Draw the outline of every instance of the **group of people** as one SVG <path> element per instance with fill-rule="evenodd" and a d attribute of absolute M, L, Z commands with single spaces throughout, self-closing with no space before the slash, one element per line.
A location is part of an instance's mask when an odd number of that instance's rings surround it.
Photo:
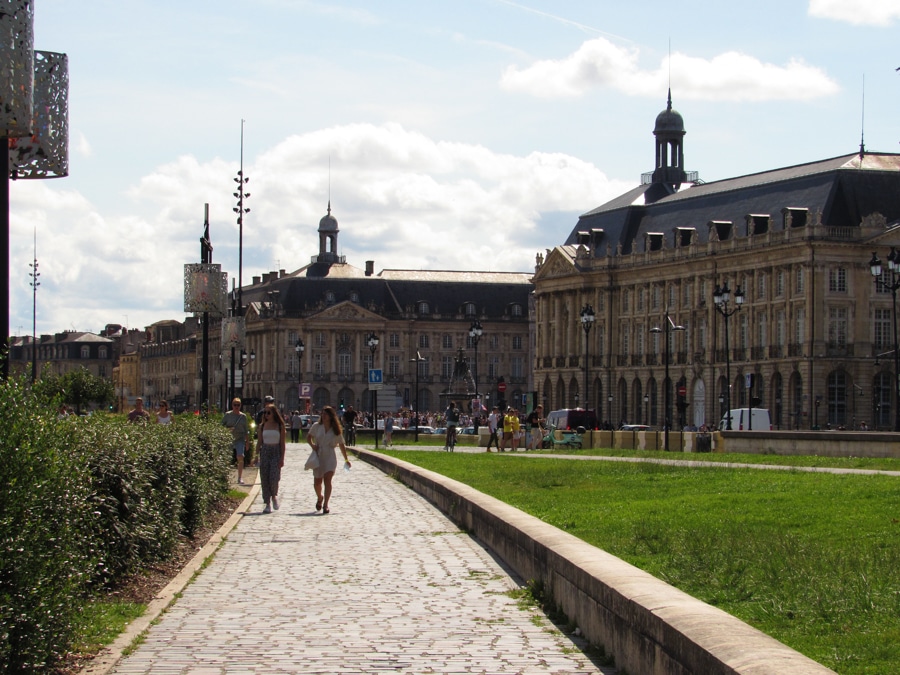
<path fill-rule="evenodd" d="M 486 451 L 491 452 L 492 445 L 500 452 L 504 451 L 508 444 L 511 451 L 516 451 L 519 447 L 520 442 L 524 442 L 524 450 L 540 449 L 546 431 L 545 426 L 546 422 L 543 416 L 543 405 L 538 405 L 526 418 L 525 429 L 522 431 L 520 414 L 517 409 L 510 407 L 502 415 L 498 406 L 494 406 L 488 418 L 488 426 L 490 433 Z"/>
<path fill-rule="evenodd" d="M 135 408 L 129 412 L 128 417 L 129 422 L 136 423 L 145 423 L 150 421 L 150 414 L 144 407 L 143 400 L 140 396 L 135 399 Z M 153 416 L 154 421 L 159 424 L 168 425 L 172 423 L 173 417 L 166 400 L 159 400 L 158 407 Z"/>
<path fill-rule="evenodd" d="M 262 496 L 265 515 L 279 509 L 278 495 L 281 473 L 285 460 L 288 425 L 271 397 L 267 397 L 264 406 L 257 418 L 257 453 Z M 318 466 L 313 469 L 313 485 L 316 496 L 315 510 L 324 514 L 330 513 L 329 503 L 332 493 L 332 480 L 337 467 L 336 449 L 340 448 L 346 467 L 350 467 L 342 426 L 337 412 L 332 406 L 326 406 L 321 412 L 320 419 L 310 427 L 307 437 L 310 446 L 318 458 Z M 234 449 L 237 459 L 238 484 L 243 484 L 244 457 L 250 444 L 250 432 L 248 418 L 241 410 L 242 402 L 238 397 L 232 400 L 232 410 L 223 416 L 222 424 L 231 430 Z"/>

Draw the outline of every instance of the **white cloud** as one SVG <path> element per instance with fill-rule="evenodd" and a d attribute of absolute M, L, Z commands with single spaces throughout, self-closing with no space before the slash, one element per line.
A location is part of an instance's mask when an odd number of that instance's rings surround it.
<path fill-rule="evenodd" d="M 835 20 L 857 25 L 891 26 L 900 16 L 900 2 L 896 0 L 855 0 L 851 2 L 844 0 L 810 0 L 808 12 L 810 16 Z"/>
<path fill-rule="evenodd" d="M 539 61 L 525 68 L 510 65 L 501 76 L 500 84 L 502 88 L 546 98 L 579 96 L 596 87 L 609 87 L 629 95 L 644 96 L 658 96 L 671 79 L 680 99 L 747 101 L 788 100 L 806 100 L 835 93 L 839 87 L 823 71 L 795 59 L 782 66 L 762 62 L 751 56 L 735 52 L 729 52 L 707 59 L 676 53 L 671 56 L 671 67 L 667 56 L 656 70 L 642 70 L 638 64 L 639 50 L 620 47 L 601 37 L 583 42 L 579 49 L 564 59 Z"/>
<path fill-rule="evenodd" d="M 340 221 L 339 247 L 350 263 L 362 268 L 367 260 L 376 260 L 376 269 L 388 268 L 531 271 L 535 253 L 562 241 L 574 225 L 578 215 L 634 185 L 611 181 L 594 165 L 564 154 L 534 153 L 523 156 L 496 153 L 480 145 L 438 141 L 398 125 L 353 124 L 288 137 L 245 164 L 249 212 L 244 223 L 244 284 L 263 272 L 281 268 L 292 271 L 306 264 L 318 250 L 318 225 L 329 199 L 329 158 L 331 163 L 330 192 L 334 216 Z M 30 332 L 31 307 L 27 272 L 32 256 L 32 227 L 36 226 L 42 279 L 38 300 L 39 333 L 71 328 L 99 330 L 107 323 L 126 323 L 136 327 L 183 315 L 183 264 L 198 261 L 204 202 L 209 204 L 214 261 L 236 278 L 238 233 L 232 194 L 237 165 L 217 159 L 205 163 L 184 155 L 145 176 L 127 192 L 133 206 L 127 215 L 102 214 L 84 197 L 53 181 L 16 182 L 13 192 L 12 330 Z M 551 228 L 543 216 L 569 212 Z"/>

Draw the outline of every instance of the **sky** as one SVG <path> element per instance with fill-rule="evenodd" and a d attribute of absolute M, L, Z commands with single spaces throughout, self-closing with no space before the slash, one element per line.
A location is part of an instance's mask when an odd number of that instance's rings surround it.
<path fill-rule="evenodd" d="M 183 264 L 199 262 L 205 203 L 209 203 L 213 261 L 237 280 L 239 235 L 233 195 L 242 154 L 247 209 L 243 225 L 243 282 L 271 270 L 297 271 L 318 252 L 317 227 L 329 204 L 340 225 L 339 252 L 358 268 L 373 259 L 376 269 L 534 271 L 535 256 L 563 242 L 581 215 L 640 183 L 641 173 L 653 170 L 655 117 L 666 106 L 667 89 L 685 122 L 685 167 L 707 182 L 857 152 L 862 135 L 869 152 L 900 152 L 899 0 L 758 0 L 754 3 L 566 0 L 35 0 L 34 48 L 69 55 L 69 177 L 14 181 L 10 189 L 10 331 L 15 335 L 43 334 L 71 330 L 98 332 L 111 323 L 139 329 L 163 319 L 183 319 Z M 38 260 L 37 312 L 33 318 L 30 271 Z"/>

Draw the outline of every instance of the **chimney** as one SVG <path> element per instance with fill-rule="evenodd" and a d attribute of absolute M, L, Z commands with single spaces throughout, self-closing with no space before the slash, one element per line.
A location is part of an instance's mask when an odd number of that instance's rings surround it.
<path fill-rule="evenodd" d="M 261 282 L 261 277 L 259 276 L 253 276 L 252 285 L 259 285 Z"/>
<path fill-rule="evenodd" d="M 374 275 L 374 261 L 370 260 L 371 261 L 366 261 L 365 266 L 365 274 L 367 277 Z"/>

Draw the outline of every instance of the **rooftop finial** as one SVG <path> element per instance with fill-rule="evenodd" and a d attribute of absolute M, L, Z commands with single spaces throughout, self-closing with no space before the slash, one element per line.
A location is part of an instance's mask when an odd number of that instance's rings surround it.
<path fill-rule="evenodd" d="M 865 109 L 865 75 L 863 74 L 862 102 L 861 125 L 861 137 L 859 153 L 860 161 L 862 161 L 865 155 L 864 138 L 864 125 L 865 117 L 864 119 Z"/>

